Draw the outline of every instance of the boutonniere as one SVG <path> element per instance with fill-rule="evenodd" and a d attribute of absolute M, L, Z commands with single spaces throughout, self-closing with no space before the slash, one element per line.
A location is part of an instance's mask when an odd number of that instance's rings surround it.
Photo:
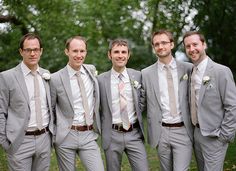
<path fill-rule="evenodd" d="M 46 80 L 46 81 L 50 80 L 51 76 L 50 73 L 46 73 L 46 72 L 42 74 L 42 78 Z"/>
<path fill-rule="evenodd" d="M 96 69 L 94 72 L 94 76 L 97 76 L 98 75 L 98 71 Z"/>
<path fill-rule="evenodd" d="M 188 78 L 187 72 L 186 74 L 185 74 L 181 77 L 180 81 L 185 80 L 189 79 Z"/>
<path fill-rule="evenodd" d="M 208 76 L 204 76 L 203 79 L 203 85 L 205 85 L 209 83 L 210 79 L 210 77 Z"/>
<path fill-rule="evenodd" d="M 134 88 L 138 89 L 142 86 L 141 85 L 138 81 L 134 80 L 131 80 L 131 84 Z"/>

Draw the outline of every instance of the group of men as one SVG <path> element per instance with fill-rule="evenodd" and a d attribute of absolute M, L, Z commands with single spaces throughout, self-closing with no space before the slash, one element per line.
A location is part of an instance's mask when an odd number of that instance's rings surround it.
<path fill-rule="evenodd" d="M 104 166 L 99 146 L 96 141 L 100 133 L 106 160 L 106 171 L 121 171 L 122 153 L 126 154 L 133 171 L 148 171 L 148 164 L 147 155 L 144 144 L 144 130 L 142 118 L 142 113 L 147 114 L 147 142 L 156 149 L 162 171 L 189 171 L 193 148 L 196 158 L 198 170 L 203 171 L 222 171 L 228 144 L 234 140 L 236 125 L 236 88 L 232 73 L 228 67 L 215 63 L 206 54 L 207 45 L 203 35 L 196 31 L 187 32 L 182 39 L 188 57 L 192 60 L 193 64 L 186 62 L 177 61 L 171 54 L 174 47 L 174 41 L 172 33 L 166 30 L 159 30 L 152 35 L 152 46 L 157 57 L 157 62 L 141 71 L 142 72 L 125 67 L 130 57 L 130 49 L 127 41 L 123 39 L 115 39 L 109 43 L 108 57 L 112 63 L 112 68 L 108 71 L 97 76 L 95 67 L 84 63 L 87 53 L 87 46 L 86 39 L 80 36 L 76 36 L 67 40 L 64 51 L 69 60 L 66 66 L 52 75 L 38 64 L 43 51 L 41 39 L 31 32 L 23 36 L 20 41 L 19 51 L 23 60 L 19 65 L 0 74 L 0 143 L 6 152 L 10 171 L 49 171 L 51 152 L 51 146 L 54 145 L 60 171 L 71 171 L 76 170 L 76 155 L 78 155 L 87 171 L 104 171 Z"/>

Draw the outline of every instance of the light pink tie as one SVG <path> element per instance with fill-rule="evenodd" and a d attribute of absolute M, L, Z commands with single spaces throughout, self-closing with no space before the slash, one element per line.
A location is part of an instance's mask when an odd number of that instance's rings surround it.
<path fill-rule="evenodd" d="M 41 106 L 40 91 L 39 82 L 37 76 L 37 71 L 33 72 L 32 70 L 31 72 L 34 77 L 34 96 L 35 104 L 36 120 L 37 126 L 40 131 L 43 127 L 42 122 L 42 115 Z"/>
<path fill-rule="evenodd" d="M 198 123 L 197 114 L 196 97 L 195 83 L 195 79 L 194 79 L 195 77 L 197 68 L 195 67 L 193 67 L 193 71 L 191 77 L 191 107 L 190 105 L 191 109 L 191 117 L 193 125 L 196 125 Z"/>
<path fill-rule="evenodd" d="M 173 117 L 176 117 L 177 115 L 176 99 L 175 94 L 173 79 L 170 69 L 170 66 L 169 65 L 165 65 L 166 73 L 166 75 L 168 87 L 169 100 L 170 112 Z"/>
<path fill-rule="evenodd" d="M 89 115 L 89 110 L 88 99 L 86 93 L 85 87 L 83 81 L 81 77 L 81 73 L 79 70 L 76 74 L 78 83 L 80 88 L 81 95 L 83 107 L 85 111 L 85 121 L 87 126 L 91 125 L 92 123 L 92 122 Z"/>
<path fill-rule="evenodd" d="M 120 105 L 120 113 L 122 121 L 123 128 L 127 130 L 130 128 L 130 124 L 127 110 L 127 100 L 125 94 L 125 84 L 122 79 L 123 75 L 121 73 L 118 77 L 119 79 L 119 83 L 118 87 L 119 89 Z"/>

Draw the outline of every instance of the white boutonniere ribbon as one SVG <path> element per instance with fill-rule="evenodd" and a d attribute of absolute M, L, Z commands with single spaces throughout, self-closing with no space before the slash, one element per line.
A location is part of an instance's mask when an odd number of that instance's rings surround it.
<path fill-rule="evenodd" d="M 46 80 L 46 81 L 50 80 L 51 76 L 50 73 L 43 73 L 42 76 L 42 78 Z"/>
<path fill-rule="evenodd" d="M 210 77 L 208 76 L 204 76 L 203 79 L 203 85 L 205 85 L 209 83 L 210 79 Z"/>
<path fill-rule="evenodd" d="M 188 80 L 188 76 L 187 73 L 182 76 L 180 81 L 184 80 Z"/>
<path fill-rule="evenodd" d="M 131 80 L 131 84 L 134 88 L 139 89 L 141 87 L 141 83 L 140 85 L 139 82 L 135 80 Z"/>

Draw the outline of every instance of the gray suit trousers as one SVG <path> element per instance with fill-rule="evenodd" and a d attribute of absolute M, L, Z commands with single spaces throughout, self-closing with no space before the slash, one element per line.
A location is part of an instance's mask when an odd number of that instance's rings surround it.
<path fill-rule="evenodd" d="M 76 154 L 78 154 L 80 158 L 81 161 L 85 167 L 87 171 L 104 171 L 104 167 L 99 147 L 97 143 L 96 144 L 96 140 L 98 136 L 94 131 L 82 131 L 70 130 L 69 134 L 66 137 L 63 142 L 59 145 L 55 145 L 55 148 L 58 161 L 59 169 L 61 171 L 76 171 Z"/>
<path fill-rule="evenodd" d="M 47 133 L 39 135 L 40 136 L 29 135 L 25 135 L 24 139 L 21 145 L 17 151 L 13 154 L 7 154 L 8 160 L 9 170 L 12 171 L 48 171 L 50 167 L 51 146 L 51 140 L 50 135 L 47 131 Z"/>
<path fill-rule="evenodd" d="M 105 151 L 106 161 L 107 171 L 120 171 L 121 169 L 122 156 L 123 152 L 125 152 L 131 165 L 132 170 L 135 171 L 148 171 L 148 166 L 147 155 L 145 149 L 145 147 L 141 138 L 141 134 L 137 128 L 134 128 L 131 132 L 123 133 L 112 129 L 112 138 L 110 146 Z"/>
<path fill-rule="evenodd" d="M 223 167 L 224 161 L 228 146 L 228 143 L 220 141 L 218 137 L 207 137 L 202 135 L 199 128 L 196 127 L 194 131 L 194 149 L 197 162 L 198 168 L 199 171 L 223 171 Z"/>
<path fill-rule="evenodd" d="M 160 160 L 160 165 L 161 171 L 188 171 L 191 160 L 192 154 L 192 142 L 189 137 L 186 130 L 185 126 L 179 127 L 163 127 L 162 125 L 161 130 L 161 136 L 160 141 L 158 147 L 158 156 Z"/>

